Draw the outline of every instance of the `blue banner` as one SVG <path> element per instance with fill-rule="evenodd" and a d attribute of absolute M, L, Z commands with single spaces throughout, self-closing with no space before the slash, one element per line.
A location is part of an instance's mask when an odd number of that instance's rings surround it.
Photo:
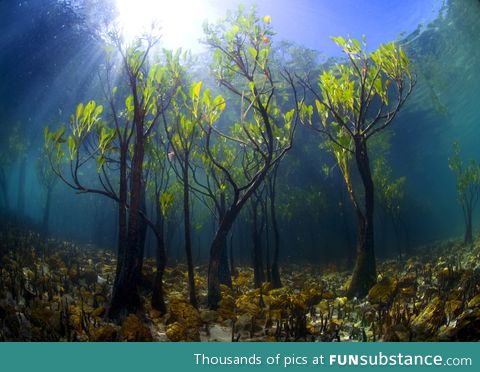
<path fill-rule="evenodd" d="M 170 343 L 5 343 L 0 345 L 1 371 L 24 372 L 29 371 L 67 371 L 71 372 L 102 371 L 127 372 L 140 371 L 222 371 L 231 370 L 254 371 L 277 370 L 295 371 L 334 370 L 349 370 L 361 368 L 363 370 L 403 370 L 422 371 L 447 370 L 478 371 L 478 361 L 480 344 L 476 343 L 184 343 L 180 344 Z"/>

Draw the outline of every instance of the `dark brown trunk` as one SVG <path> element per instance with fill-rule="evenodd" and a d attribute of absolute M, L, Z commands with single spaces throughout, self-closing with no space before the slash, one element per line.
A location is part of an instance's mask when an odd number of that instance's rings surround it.
<path fill-rule="evenodd" d="M 226 235 L 222 243 L 221 253 L 220 257 L 219 276 L 220 283 L 230 287 L 232 286 L 231 273 L 229 265 L 227 245 L 227 237 Z M 225 204 L 225 196 L 223 192 L 220 196 L 220 203 L 218 212 L 219 214 L 219 222 L 224 218 L 226 205 Z"/>
<path fill-rule="evenodd" d="M 116 279 L 114 285 L 109 315 L 113 318 L 122 318 L 128 314 L 137 312 L 141 306 L 140 297 L 138 293 L 138 284 L 140 280 L 141 272 L 141 264 L 139 243 L 140 239 L 140 221 L 141 217 L 140 212 L 142 196 L 143 163 L 144 157 L 143 116 L 136 109 L 134 120 L 136 133 L 133 156 L 131 164 L 130 201 L 128 212 L 127 242 L 124 248 L 124 257 L 120 269 L 116 274 Z"/>
<path fill-rule="evenodd" d="M 271 268 L 271 283 L 274 288 L 278 288 L 282 287 L 279 268 L 279 263 L 280 237 L 276 214 L 275 202 L 276 192 L 275 188 L 276 184 L 276 168 L 273 177 L 270 181 L 269 185 L 270 203 L 270 213 L 272 225 L 273 233 L 273 256 Z"/>
<path fill-rule="evenodd" d="M 254 282 L 255 288 L 260 288 L 262 284 L 265 280 L 265 275 L 263 263 L 262 235 L 261 226 L 259 229 L 258 214 L 258 205 L 259 201 L 257 198 L 254 202 L 252 210 L 252 240 L 253 248 L 252 252 L 254 275 Z M 263 227 L 263 219 L 261 223 Z"/>
<path fill-rule="evenodd" d="M 159 198 L 157 196 L 156 219 L 156 267 L 157 271 L 155 277 L 153 286 L 152 301 L 151 303 L 153 308 L 157 310 L 162 314 L 166 314 L 166 307 L 164 298 L 163 283 L 163 277 L 166 265 L 166 251 L 165 247 L 164 220 L 160 206 L 158 202 Z"/>
<path fill-rule="evenodd" d="M 145 249 L 147 234 L 147 230 L 148 226 L 144 216 L 140 217 L 139 225 L 140 223 L 139 230 L 138 251 L 140 263 L 140 268 L 144 267 L 143 266 L 143 261 L 145 254 Z M 146 187 L 144 182 L 142 182 L 141 199 L 141 210 L 146 214 Z"/>
<path fill-rule="evenodd" d="M 470 206 L 466 206 L 465 209 L 465 227 L 464 244 L 467 245 L 471 245 L 473 242 L 473 238 L 472 217 L 472 209 Z"/>
<path fill-rule="evenodd" d="M 348 297 L 360 297 L 365 296 L 376 281 L 376 265 L 374 251 L 373 219 L 374 207 L 374 187 L 370 167 L 365 138 L 358 136 L 355 139 L 355 158 L 358 170 L 363 184 L 365 203 L 363 213 L 359 205 L 356 209 L 358 221 L 357 232 L 357 255 L 348 292 Z"/>
<path fill-rule="evenodd" d="M 235 205 L 227 211 L 224 216 L 212 242 L 210 250 L 210 257 L 208 273 L 208 304 L 211 309 L 215 309 L 218 308 L 218 304 L 221 299 L 220 286 L 220 275 L 221 253 L 224 242 L 239 212 L 239 210 Z"/>
<path fill-rule="evenodd" d="M 189 288 L 189 297 L 191 305 L 195 307 L 198 307 L 196 296 L 195 282 L 194 275 L 191 241 L 190 211 L 189 192 L 188 155 L 186 155 L 185 161 L 182 169 L 183 187 L 183 201 L 184 223 L 184 237 L 185 249 L 187 261 L 188 274 Z"/>
<path fill-rule="evenodd" d="M 270 233 L 268 216 L 267 205 L 268 201 L 268 197 L 265 198 L 263 205 L 263 211 L 265 223 L 265 273 L 266 279 L 265 279 L 267 282 L 271 283 L 271 269 L 270 250 L 271 246 L 270 237 Z"/>
<path fill-rule="evenodd" d="M 242 198 L 234 197 L 231 205 L 220 222 L 219 227 L 212 242 L 210 249 L 210 256 L 208 272 L 208 304 L 209 308 L 214 309 L 218 308 L 218 304 L 221 298 L 219 274 L 220 260 L 223 241 L 227 238 L 228 234 L 232 227 L 238 215 L 247 201 L 265 179 L 267 168 L 266 168 L 265 172 L 259 175 L 256 180 L 244 194 Z"/>
<path fill-rule="evenodd" d="M 120 149 L 120 169 L 119 192 L 118 215 L 118 234 L 117 241 L 118 239 L 117 265 L 116 272 L 120 272 L 123 265 L 123 263 L 125 252 L 125 247 L 127 239 L 127 195 L 128 191 L 127 182 L 127 147 L 123 144 Z"/>

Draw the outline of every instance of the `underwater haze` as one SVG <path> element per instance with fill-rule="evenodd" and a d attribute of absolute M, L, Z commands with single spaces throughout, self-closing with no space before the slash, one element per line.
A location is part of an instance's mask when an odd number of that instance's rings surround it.
<path fill-rule="evenodd" d="M 480 210 L 479 95 L 480 79 L 480 0 L 379 1 L 249 1 L 51 0 L 16 1 L 0 1 L 0 309 L 0 341 L 476 341 L 480 340 Z"/>

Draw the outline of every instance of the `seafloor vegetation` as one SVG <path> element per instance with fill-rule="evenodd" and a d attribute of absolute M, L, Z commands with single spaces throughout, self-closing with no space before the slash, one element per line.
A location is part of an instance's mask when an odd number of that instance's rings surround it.
<path fill-rule="evenodd" d="M 266 282 L 259 288 L 253 288 L 253 270 L 249 267 L 237 267 L 232 280 L 232 287 L 222 286 L 222 299 L 217 310 L 209 310 L 207 304 L 207 267 L 194 267 L 199 309 L 195 309 L 188 301 L 187 268 L 180 264 L 165 269 L 164 288 L 169 311 L 164 315 L 149 306 L 156 264 L 151 260 L 145 260 L 140 288 L 142 300 L 146 307 L 143 316 L 131 314 L 119 324 L 104 320 L 109 303 L 115 271 L 115 257 L 112 253 L 51 239 L 43 240 L 35 233 L 9 230 L 0 234 L 1 253 L 0 272 L 0 340 L 7 341 L 261 341 L 469 341 L 480 339 L 480 240 L 476 240 L 472 248 L 465 248 L 460 241 L 437 242 L 421 248 L 405 262 L 394 260 L 381 261 L 378 265 L 379 278 L 365 299 L 348 299 L 346 295 L 350 273 L 338 271 L 335 267 L 293 264 L 284 266 L 282 273 L 283 288 L 274 289 Z"/>

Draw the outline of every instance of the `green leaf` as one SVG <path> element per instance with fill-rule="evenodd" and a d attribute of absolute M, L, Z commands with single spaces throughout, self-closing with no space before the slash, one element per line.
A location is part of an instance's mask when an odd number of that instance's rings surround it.
<path fill-rule="evenodd" d="M 192 99 L 199 98 L 202 84 L 202 81 L 200 81 L 195 84 L 192 85 L 192 91 L 191 93 Z"/>
<path fill-rule="evenodd" d="M 53 140 L 58 143 L 60 143 L 65 142 L 62 137 L 65 132 L 65 127 L 62 126 L 56 131 L 53 137 Z"/>
<path fill-rule="evenodd" d="M 168 211 L 171 207 L 173 204 L 174 198 L 174 194 L 170 192 L 165 192 L 160 195 L 159 201 L 163 217 L 164 216 L 165 217 Z"/>
<path fill-rule="evenodd" d="M 342 47 L 345 47 L 346 46 L 346 42 L 344 38 L 340 36 L 336 37 L 331 37 L 332 40 L 338 45 Z"/>
<path fill-rule="evenodd" d="M 77 105 L 76 113 L 76 117 L 77 121 L 81 116 L 83 111 L 84 105 L 83 107 L 83 103 L 81 103 Z"/>
<path fill-rule="evenodd" d="M 77 151 L 77 144 L 75 140 L 72 136 L 68 136 L 68 145 L 70 157 L 70 160 L 73 160 Z"/>
<path fill-rule="evenodd" d="M 248 50 L 250 54 L 252 57 L 252 59 L 256 59 L 258 54 L 257 49 L 253 47 L 249 47 L 251 48 L 248 48 Z"/>

